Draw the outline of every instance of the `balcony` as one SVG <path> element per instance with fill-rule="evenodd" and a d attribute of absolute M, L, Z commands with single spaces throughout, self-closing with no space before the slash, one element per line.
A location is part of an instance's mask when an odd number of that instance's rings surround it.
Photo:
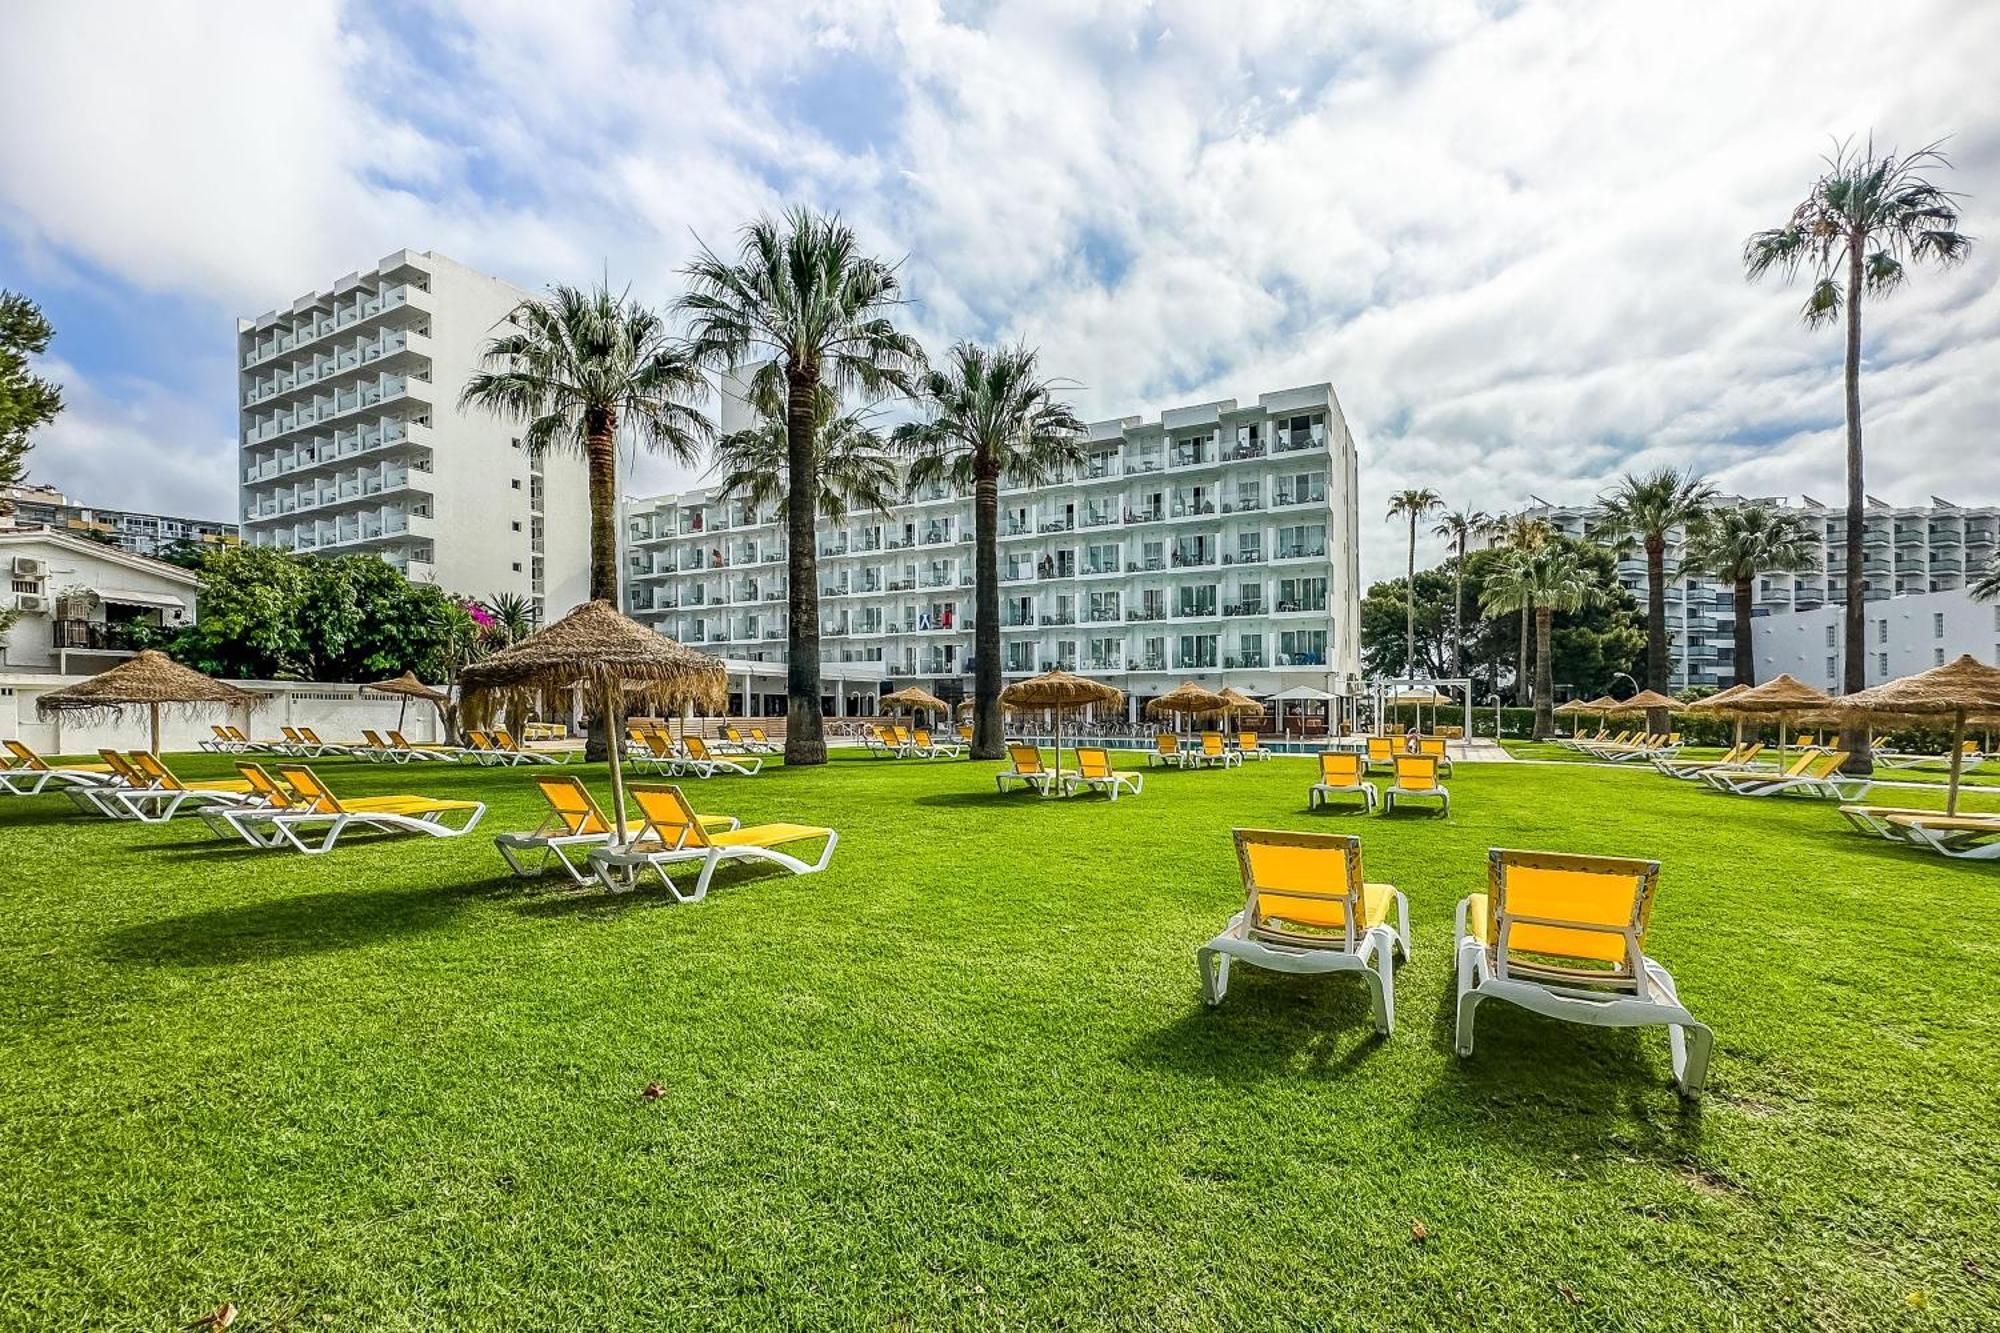
<path fill-rule="evenodd" d="M 427 381 L 415 376 L 382 375 L 372 382 L 363 382 L 352 388 L 314 399 L 290 412 L 276 414 L 245 429 L 243 436 L 244 446 L 252 446 L 284 438 L 363 412 L 402 402 L 429 408 L 431 389 Z"/>
<path fill-rule="evenodd" d="M 1164 520 L 1165 515 L 1163 510 L 1159 508 L 1145 508 L 1140 510 L 1126 511 L 1123 522 L 1128 525 L 1160 522 Z"/>
<path fill-rule="evenodd" d="M 1149 606 L 1128 611 L 1125 618 L 1128 623 L 1141 623 L 1163 621 L 1167 618 L 1165 607 Z"/>
<path fill-rule="evenodd" d="M 1264 653 L 1257 652 L 1226 656 L 1225 661 L 1225 669 L 1263 669 L 1267 663 Z"/>
<path fill-rule="evenodd" d="M 379 326 L 410 324 L 429 317 L 433 310 L 431 294 L 421 285 L 403 282 L 374 293 L 361 293 L 323 314 L 317 320 L 283 333 L 274 333 L 251 348 L 243 357 L 243 369 L 252 369 L 281 357 L 307 350 L 338 333 L 350 330 L 358 334 L 373 333 Z"/>
<path fill-rule="evenodd" d="M 1326 552 L 1324 542 L 1316 544 L 1302 545 L 1281 545 L 1277 550 L 1275 558 L 1281 561 L 1303 559 L 1324 559 Z"/>
<path fill-rule="evenodd" d="M 1266 604 L 1260 600 L 1225 604 L 1223 611 L 1224 616 L 1233 617 L 1262 616 L 1267 613 Z"/>
<path fill-rule="evenodd" d="M 283 400 L 366 368 L 407 372 L 421 369 L 433 354 L 430 337 L 416 329 L 383 330 L 375 339 L 357 339 L 349 345 L 333 347 L 329 352 L 291 370 L 254 381 L 242 397 L 242 406 L 247 408 Z"/>

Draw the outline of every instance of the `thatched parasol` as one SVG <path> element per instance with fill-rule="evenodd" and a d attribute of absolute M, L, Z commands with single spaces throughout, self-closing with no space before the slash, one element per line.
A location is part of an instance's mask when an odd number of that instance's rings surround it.
<path fill-rule="evenodd" d="M 408 701 L 413 698 L 429 701 L 438 709 L 441 717 L 450 698 L 447 692 L 425 685 L 410 671 L 405 671 L 402 675 L 388 680 L 364 684 L 361 688 L 366 691 L 400 697 L 398 731 L 403 726 Z"/>
<path fill-rule="evenodd" d="M 41 695 L 37 702 L 38 713 L 76 712 L 91 715 L 121 716 L 127 707 L 145 707 L 150 715 L 150 749 L 157 755 L 161 744 L 160 712 L 161 706 L 252 706 L 260 696 L 213 679 L 176 662 L 161 651 L 148 649 L 96 676 L 71 686 Z"/>
<path fill-rule="evenodd" d="M 1728 687 L 1713 695 L 1707 696 L 1685 706 L 1684 711 L 1690 714 L 1703 714 L 1713 712 L 1725 712 L 1728 703 L 1748 691 L 1752 686 L 1739 683 Z M 1735 719 L 1735 745 L 1740 748 L 1743 742 L 1743 717 L 1739 714 Z"/>
<path fill-rule="evenodd" d="M 1606 710 L 1607 713 L 1624 713 L 1640 711 L 1667 710 L 1679 709 L 1680 705 L 1677 701 L 1659 692 L 1648 689 L 1616 703 Z"/>
<path fill-rule="evenodd" d="M 1226 711 L 1229 715 L 1261 718 L 1266 712 L 1265 705 L 1258 700 L 1232 687 L 1219 691 L 1220 697 L 1226 701 Z"/>
<path fill-rule="evenodd" d="M 629 700 L 667 717 L 691 704 L 720 712 L 728 706 L 727 678 L 722 660 L 685 647 L 619 613 L 605 600 L 587 602 L 550 625 L 462 670 L 458 680 L 468 726 L 482 726 L 488 718 L 514 707 L 555 713 L 566 707 L 571 691 L 581 684 L 587 698 L 599 703 L 609 737 L 608 756 L 618 839 L 623 839 L 626 815 L 622 774 L 622 717 Z"/>
<path fill-rule="evenodd" d="M 1053 710 L 1055 721 L 1055 772 L 1060 776 L 1062 749 L 1062 714 L 1065 709 L 1100 704 L 1118 705 L 1124 701 L 1123 692 L 1109 685 L 1062 670 L 1054 670 L 1008 685 L 1000 692 L 999 701 L 1003 706 L 1020 709 L 1047 708 Z M 1044 794 L 1055 789 L 1044 787 Z"/>
<path fill-rule="evenodd" d="M 1145 711 L 1149 719 L 1168 715 L 1224 714 L 1228 707 L 1228 701 L 1221 695 L 1189 682 L 1185 682 L 1173 690 L 1148 702 Z"/>
<path fill-rule="evenodd" d="M 1775 717 L 1778 723 L 1780 744 L 1779 762 L 1782 769 L 1786 761 L 1791 720 L 1801 714 L 1823 711 L 1833 703 L 1832 698 L 1823 692 L 1798 680 L 1787 673 L 1782 673 L 1770 681 L 1750 688 L 1714 709 L 1724 715 L 1745 718 Z"/>
<path fill-rule="evenodd" d="M 949 704 L 919 687 L 912 686 L 882 697 L 878 705 L 886 712 L 906 709 L 912 713 L 923 711 L 949 713 Z"/>
<path fill-rule="evenodd" d="M 1967 653 L 1952 662 L 1832 701 L 1834 709 L 1841 713 L 1864 713 L 1872 717 L 1886 716 L 1925 721 L 1952 719 L 1951 759 L 1946 814 L 1955 815 L 1962 771 L 1964 738 L 1968 719 L 2000 715 L 2000 668 L 1984 665 Z"/>

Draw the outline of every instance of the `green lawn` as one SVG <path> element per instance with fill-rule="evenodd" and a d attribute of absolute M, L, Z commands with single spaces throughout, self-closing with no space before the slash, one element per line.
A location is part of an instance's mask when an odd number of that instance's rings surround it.
<path fill-rule="evenodd" d="M 1992 1329 L 2000 1314 L 2000 865 L 1954 864 L 1849 834 L 1825 805 L 1726 798 L 1643 771 L 1566 765 L 1461 765 L 1451 819 L 1306 814 L 1307 763 L 1286 759 L 1230 773 L 1154 773 L 1137 801 L 996 799 L 987 764 L 842 759 L 827 767 L 689 785 L 699 809 L 835 824 L 844 837 L 831 870 L 810 878 L 727 872 L 700 906 L 509 880 L 485 833 L 534 824 L 539 807 L 525 771 L 323 763 L 339 790 L 476 796 L 494 805 L 482 830 L 458 842 L 355 843 L 318 859 L 229 849 L 191 820 L 152 829 L 85 818 L 57 798 L 0 800 L 0 1321 L 9 1328 L 173 1328 L 233 1300 L 245 1328 L 666 1327 Z M 1575 1029 L 1488 1004 L 1471 1062 L 1451 1053 L 1451 914 L 1495 844 L 1658 857 L 1666 864 L 1650 944 L 1719 1040 L 1707 1099 L 1690 1107 L 1669 1089 L 1664 1035 Z M 1239 906 L 1232 824 L 1360 831 L 1369 875 L 1409 894 L 1416 952 L 1398 978 L 1398 1031 L 1374 1039 L 1357 980 L 1279 978 L 1240 967 L 1221 1009 L 1200 1004 L 1193 952 Z M 187 756 L 183 776 L 219 775 L 223 760 Z"/>

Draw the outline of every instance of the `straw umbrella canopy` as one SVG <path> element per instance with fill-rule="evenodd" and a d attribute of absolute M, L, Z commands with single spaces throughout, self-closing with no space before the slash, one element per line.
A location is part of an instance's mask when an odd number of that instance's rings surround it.
<path fill-rule="evenodd" d="M 912 686 L 882 697 L 879 702 L 884 711 L 907 710 L 914 714 L 919 711 L 928 711 L 948 714 L 950 705 L 920 687 Z"/>
<path fill-rule="evenodd" d="M 398 729 L 403 726 L 408 701 L 413 698 L 431 702 L 442 715 L 450 697 L 448 693 L 422 683 L 413 672 L 407 670 L 399 676 L 388 680 L 364 684 L 362 689 L 370 692 L 395 696 L 400 698 Z"/>
<path fill-rule="evenodd" d="M 1173 690 L 1148 702 L 1145 712 L 1150 719 L 1170 715 L 1222 714 L 1228 709 L 1228 701 L 1221 695 L 1190 682 L 1185 682 Z"/>
<path fill-rule="evenodd" d="M 1962 772 L 1964 739 L 1968 720 L 2000 717 L 2000 668 L 1984 665 L 1967 653 L 1950 663 L 1835 700 L 1835 711 L 1934 722 L 1950 718 L 1952 737 L 1946 813 L 1955 816 Z"/>
<path fill-rule="evenodd" d="M 1616 703 L 1606 711 L 1610 713 L 1623 713 L 1661 709 L 1674 710 L 1681 708 L 1679 702 L 1657 691 L 1648 689 Z"/>
<path fill-rule="evenodd" d="M 1834 702 L 1829 695 L 1796 679 L 1788 673 L 1782 673 L 1770 681 L 1747 689 L 1715 709 L 1725 715 L 1750 718 L 1776 717 L 1779 726 L 1781 767 L 1788 752 L 1788 725 L 1798 715 L 1823 711 Z"/>
<path fill-rule="evenodd" d="M 463 669 L 458 680 L 468 725 L 479 726 L 510 707 L 561 711 L 578 685 L 601 711 L 609 736 L 608 757 L 618 839 L 623 839 L 626 816 L 622 772 L 622 719 L 628 699 L 666 716 L 691 704 L 720 712 L 728 706 L 726 671 L 720 659 L 685 647 L 619 613 L 609 602 L 597 600 L 585 603 L 543 629 Z"/>
<path fill-rule="evenodd" d="M 258 695 L 213 679 L 179 663 L 157 650 L 148 649 L 96 676 L 71 686 L 44 694 L 36 701 L 39 714 L 76 713 L 90 716 L 121 716 L 127 707 L 145 707 L 150 719 L 150 747 L 156 755 L 161 745 L 160 709 L 164 706 L 211 706 L 230 707 L 255 705 Z"/>
<path fill-rule="evenodd" d="M 1062 670 L 1051 670 L 1040 675 L 1008 685 L 1000 693 L 999 702 L 1007 708 L 1047 708 L 1053 710 L 1055 721 L 1055 772 L 1061 774 L 1062 738 L 1062 714 L 1065 709 L 1095 704 L 1120 705 L 1124 698 L 1123 692 L 1109 685 Z"/>
<path fill-rule="evenodd" d="M 1220 697 L 1226 701 L 1226 712 L 1232 716 L 1254 717 L 1261 718 L 1266 712 L 1265 705 L 1258 700 L 1232 687 L 1219 691 Z"/>
<path fill-rule="evenodd" d="M 1705 714 L 1713 712 L 1726 712 L 1726 704 L 1750 690 L 1751 686 L 1739 683 L 1728 687 L 1713 695 L 1707 696 L 1685 706 L 1684 711 L 1689 714 Z M 1735 719 L 1735 745 L 1739 748 L 1742 744 L 1743 717 L 1739 715 Z"/>

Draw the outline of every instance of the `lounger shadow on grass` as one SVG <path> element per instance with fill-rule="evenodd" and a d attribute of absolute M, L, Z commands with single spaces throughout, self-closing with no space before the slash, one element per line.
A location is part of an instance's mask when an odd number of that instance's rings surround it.
<path fill-rule="evenodd" d="M 1334 1079 L 1355 1071 L 1390 1041 L 1376 1033 L 1366 990 L 1355 978 L 1296 977 L 1245 970 L 1233 976 L 1227 1003 L 1211 1008 L 1201 1003 L 1198 982 L 1191 984 L 1189 1012 L 1133 1044 L 1128 1057 L 1162 1072 L 1235 1084 L 1253 1084 L 1300 1077 L 1299 1059 L 1306 1058 L 1305 1076 Z"/>
<path fill-rule="evenodd" d="M 570 918 L 606 918 L 634 911 L 668 909 L 697 916 L 710 908 L 719 895 L 762 892 L 766 886 L 789 884 L 802 878 L 767 862 L 739 861 L 718 865 L 711 880 L 706 898 L 697 903 L 679 903 L 655 880 L 643 880 L 636 888 L 612 891 L 597 883 L 579 887 L 555 877 L 531 882 L 512 877 L 506 883 L 517 891 L 509 907 L 524 917 L 553 919 Z M 686 887 L 691 887 L 700 864 L 689 862 L 685 868 Z M 805 877 L 804 892 L 817 891 L 812 877 Z"/>
<path fill-rule="evenodd" d="M 209 967 L 264 962 L 361 947 L 391 939 L 436 931 L 450 925 L 469 899 L 494 892 L 496 880 L 460 885 L 429 885 L 369 891 L 331 891 L 219 908 L 138 924 L 107 933 L 100 941 L 100 955 L 113 964 L 178 967 Z"/>

